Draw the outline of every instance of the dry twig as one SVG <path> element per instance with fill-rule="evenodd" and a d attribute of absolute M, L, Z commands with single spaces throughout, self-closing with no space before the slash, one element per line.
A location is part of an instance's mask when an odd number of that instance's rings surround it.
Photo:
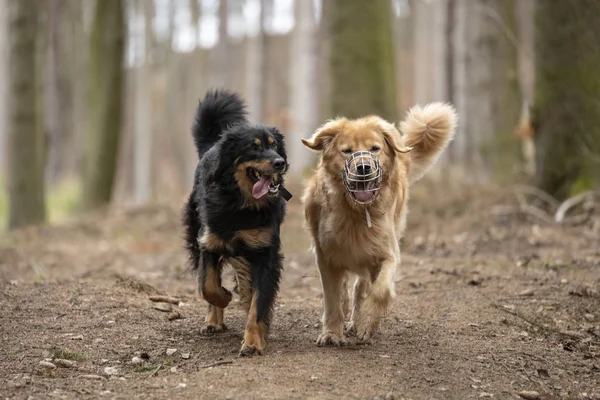
<path fill-rule="evenodd" d="M 149 296 L 149 300 L 153 302 L 169 303 L 170 304 L 179 305 L 180 301 L 179 299 L 164 295 L 152 295 L 154 296 Z"/>
<path fill-rule="evenodd" d="M 559 330 L 546 326 L 525 315 L 517 310 L 511 310 L 501 306 L 494 302 L 490 302 L 492 307 L 517 317 L 531 325 L 535 326 L 544 331 L 553 333 L 561 335 L 569 338 L 578 340 L 582 338 L 581 336 L 575 334 L 563 332 Z"/>
<path fill-rule="evenodd" d="M 199 368 L 202 369 L 214 367 L 222 365 L 230 364 L 234 364 L 232 360 L 222 360 L 224 361 L 219 361 L 209 364 L 200 365 Z"/>

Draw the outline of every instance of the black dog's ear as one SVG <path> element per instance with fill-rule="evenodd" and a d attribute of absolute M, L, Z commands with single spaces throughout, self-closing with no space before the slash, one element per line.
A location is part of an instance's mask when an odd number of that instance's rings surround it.
<path fill-rule="evenodd" d="M 287 161 L 287 154 L 285 146 L 285 138 L 284 136 L 277 128 L 273 127 L 269 127 L 268 129 L 270 133 L 274 136 L 276 144 L 277 144 L 277 153 L 283 158 Z"/>
<path fill-rule="evenodd" d="M 220 146 L 218 160 L 218 164 L 211 178 L 216 181 L 220 181 L 225 173 L 228 169 L 234 169 L 235 167 L 236 139 L 229 137 L 222 142 Z"/>

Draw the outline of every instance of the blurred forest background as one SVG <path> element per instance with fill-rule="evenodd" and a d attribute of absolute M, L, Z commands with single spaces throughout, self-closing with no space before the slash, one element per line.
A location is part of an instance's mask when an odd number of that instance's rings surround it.
<path fill-rule="evenodd" d="M 455 104 L 460 117 L 457 137 L 433 174 L 434 179 L 471 183 L 528 183 L 561 200 L 596 188 L 600 181 L 600 1 L 594 0 L 55 0 L 0 0 L 0 224 L 10 228 L 62 219 L 77 212 L 114 204 L 118 205 L 180 200 L 190 188 L 197 159 L 190 136 L 190 127 L 197 102 L 208 88 L 225 87 L 238 91 L 248 100 L 250 120 L 276 125 L 286 133 L 293 175 L 307 174 L 315 156 L 305 150 L 298 138 L 309 136 L 324 120 L 339 115 L 356 117 L 373 112 L 397 122 L 411 105 L 443 100 Z"/>

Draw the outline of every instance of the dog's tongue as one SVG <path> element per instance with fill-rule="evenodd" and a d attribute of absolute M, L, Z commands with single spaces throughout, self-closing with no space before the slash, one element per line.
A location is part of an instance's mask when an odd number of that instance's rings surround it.
<path fill-rule="evenodd" d="M 361 202 L 366 202 L 372 199 L 374 195 L 374 192 L 372 191 L 368 191 L 358 190 L 360 191 L 355 191 L 354 194 L 357 200 Z"/>
<path fill-rule="evenodd" d="M 252 190 L 252 194 L 255 199 L 258 199 L 262 197 L 269 192 L 269 187 L 272 181 L 272 177 L 267 177 L 269 178 L 262 176 L 259 181 L 255 183 Z"/>

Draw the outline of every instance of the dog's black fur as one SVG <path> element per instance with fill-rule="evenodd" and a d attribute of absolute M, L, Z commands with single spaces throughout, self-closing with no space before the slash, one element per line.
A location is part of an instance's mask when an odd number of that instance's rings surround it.
<path fill-rule="evenodd" d="M 263 323 L 268 329 L 280 281 L 283 257 L 281 252 L 280 227 L 285 215 L 285 201 L 275 189 L 256 200 L 251 194 L 252 183 L 257 181 L 254 172 L 258 169 L 263 176 L 274 176 L 270 188 L 283 184 L 283 176 L 288 167 L 283 135 L 274 127 L 250 124 L 246 118 L 244 102 L 235 93 L 218 90 L 208 92 L 198 107 L 192 132 L 199 159 L 192 190 L 184 209 L 183 219 L 186 244 L 192 266 L 198 274 L 199 289 L 205 299 L 214 306 L 224 308 L 228 302 L 217 304 L 207 294 L 212 288 L 207 288 L 207 275 L 215 273 L 218 277 L 218 286 L 222 297 L 231 299 L 231 294 L 221 286 L 221 273 L 224 263 L 233 258 L 243 261 L 248 267 L 251 280 L 251 291 L 256 323 Z M 266 232 L 267 243 L 261 243 L 245 239 L 241 233 L 249 232 Z M 255 351 L 251 349 L 244 354 L 245 347 L 253 347 L 252 343 L 242 344 L 242 355 L 250 355 Z M 207 233 L 211 233 L 211 240 L 202 240 Z"/>

